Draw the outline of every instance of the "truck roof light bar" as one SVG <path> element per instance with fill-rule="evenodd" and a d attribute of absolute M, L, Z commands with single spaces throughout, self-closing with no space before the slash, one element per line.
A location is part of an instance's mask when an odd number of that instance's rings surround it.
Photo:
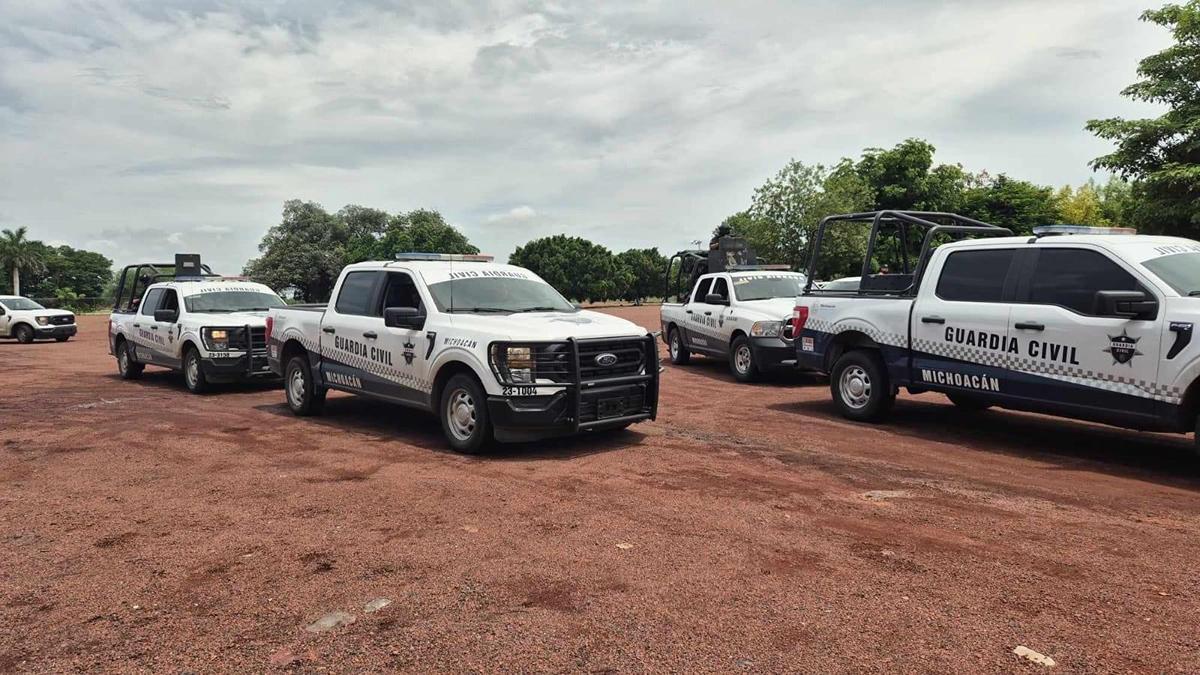
<path fill-rule="evenodd" d="M 1061 225 L 1050 225 L 1036 226 L 1032 230 L 1035 237 L 1081 234 L 1104 235 L 1136 235 L 1138 231 L 1134 228 L 1124 227 L 1100 227 L 1063 224 Z"/>
<path fill-rule="evenodd" d="M 730 272 L 755 271 L 791 271 L 791 266 L 784 264 L 750 264 L 748 265 L 733 265 L 727 266 L 726 270 Z"/>
<path fill-rule="evenodd" d="M 442 261 L 465 262 L 494 262 L 494 256 L 481 254 L 450 254 L 415 252 L 403 252 L 395 254 L 395 261 Z"/>

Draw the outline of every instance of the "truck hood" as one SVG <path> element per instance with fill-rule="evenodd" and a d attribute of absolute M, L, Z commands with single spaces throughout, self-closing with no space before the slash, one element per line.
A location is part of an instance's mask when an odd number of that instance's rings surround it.
<path fill-rule="evenodd" d="M 738 304 L 738 309 L 762 314 L 761 320 L 781 320 L 791 317 L 795 304 L 795 297 L 784 297 L 742 302 Z"/>
<path fill-rule="evenodd" d="M 516 341 L 539 341 L 564 340 L 570 337 L 581 338 L 632 337 L 646 335 L 647 330 L 627 320 L 598 312 L 583 310 L 575 313 L 551 312 L 532 312 L 509 315 L 459 314 L 454 315 L 455 323 L 467 328 L 494 335 L 498 338 Z"/>
<path fill-rule="evenodd" d="M 239 326 L 248 325 L 256 327 L 265 326 L 265 322 L 268 312 L 233 312 L 231 313 L 198 313 L 191 316 L 196 317 L 201 317 L 201 322 L 206 326 Z"/>
<path fill-rule="evenodd" d="M 40 310 L 26 310 L 31 316 L 36 317 L 70 316 L 74 314 L 68 310 L 54 309 L 44 309 Z"/>

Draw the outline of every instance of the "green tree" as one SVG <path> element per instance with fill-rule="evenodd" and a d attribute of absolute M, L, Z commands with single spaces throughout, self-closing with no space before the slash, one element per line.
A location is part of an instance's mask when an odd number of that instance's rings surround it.
<path fill-rule="evenodd" d="M 1058 213 L 1063 223 L 1100 226 L 1105 226 L 1110 224 L 1104 214 L 1100 193 L 1094 181 L 1090 180 L 1076 189 L 1068 184 L 1059 189 L 1055 195 L 1055 202 Z"/>
<path fill-rule="evenodd" d="M 933 165 L 935 146 L 921 139 L 909 139 L 890 149 L 868 148 L 854 167 L 859 176 L 867 183 L 873 194 L 873 209 L 880 210 L 956 211 L 960 207 L 967 176 L 960 165 Z"/>
<path fill-rule="evenodd" d="M 1061 222 L 1053 188 L 1046 186 L 1040 186 L 1027 181 L 1013 179 L 1003 174 L 994 177 L 982 172 L 973 181 L 973 185 L 964 192 L 961 214 L 1010 229 L 1016 234 L 1022 235 L 1031 234 L 1033 226 Z"/>
<path fill-rule="evenodd" d="M 386 231 L 374 250 L 373 259 L 393 259 L 396 253 L 410 252 L 472 254 L 479 253 L 479 249 L 470 243 L 466 236 L 445 221 L 441 214 L 436 211 L 420 209 L 394 216 L 389 221 Z"/>
<path fill-rule="evenodd" d="M 69 291 L 77 297 L 96 298 L 102 297 L 113 276 L 111 260 L 102 254 L 66 246 L 50 247 L 38 242 L 34 242 L 40 249 L 43 265 L 40 271 L 28 274 L 26 286 L 28 294 L 33 297 L 61 297 L 63 292 Z"/>
<path fill-rule="evenodd" d="M 21 295 L 20 278 L 22 271 L 33 272 L 39 272 L 44 269 L 44 262 L 42 253 L 40 249 L 40 242 L 36 242 L 27 238 L 27 227 L 22 226 L 14 230 L 5 229 L 0 234 L 0 265 L 8 269 L 11 275 L 11 288 L 14 295 Z"/>
<path fill-rule="evenodd" d="M 661 296 L 664 288 L 667 260 L 656 248 L 630 249 L 616 255 L 617 266 L 626 271 L 630 281 L 621 297 L 625 300 L 638 303 L 647 298 Z"/>
<path fill-rule="evenodd" d="M 1132 181 L 1133 207 L 1129 210 L 1133 224 L 1153 232 L 1191 236 L 1200 236 L 1200 86 L 1200 0 L 1191 0 L 1181 4 L 1167 4 L 1160 9 L 1144 11 L 1140 19 L 1170 29 L 1175 43 L 1160 52 L 1142 59 L 1138 68 L 1139 80 L 1120 92 L 1126 97 L 1165 106 L 1168 110 L 1157 118 L 1128 120 L 1120 118 L 1096 119 L 1088 122 L 1086 128 L 1101 138 L 1115 142 L 1116 150 L 1092 161 L 1093 168 L 1110 170 Z"/>
<path fill-rule="evenodd" d="M 349 239 L 349 230 L 341 219 L 328 213 L 318 203 L 289 200 L 284 205 L 281 223 L 270 228 L 259 246 L 261 256 L 249 261 L 243 272 L 253 279 L 279 290 L 291 288 L 306 302 L 327 301 L 338 275 L 347 261 L 345 247 Z"/>
<path fill-rule="evenodd" d="M 623 275 L 613 254 L 606 248 L 580 237 L 570 237 L 561 234 L 533 240 L 517 248 L 509 258 L 509 263 L 529 269 L 553 286 L 568 298 L 578 301 L 601 301 L 619 297 L 624 290 L 622 286 Z"/>

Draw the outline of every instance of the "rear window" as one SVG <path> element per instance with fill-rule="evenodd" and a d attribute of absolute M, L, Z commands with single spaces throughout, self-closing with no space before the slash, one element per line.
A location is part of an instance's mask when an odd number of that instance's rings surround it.
<path fill-rule="evenodd" d="M 370 271 L 352 272 L 347 275 L 342 284 L 335 307 L 336 312 L 340 314 L 363 315 L 372 315 L 372 310 L 371 302 L 378 273 Z"/>
<path fill-rule="evenodd" d="M 1005 281 L 1015 253 L 1013 249 L 985 249 L 987 250 L 957 251 L 949 254 L 939 277 L 936 292 L 939 298 L 950 301 L 977 302 L 1001 302 L 1003 298 Z"/>

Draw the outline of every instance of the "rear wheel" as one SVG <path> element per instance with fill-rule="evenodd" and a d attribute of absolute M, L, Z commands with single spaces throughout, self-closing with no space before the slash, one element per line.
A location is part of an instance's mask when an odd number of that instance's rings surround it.
<path fill-rule="evenodd" d="M 298 416 L 308 416 L 320 414 L 324 405 L 326 393 L 324 389 L 317 387 L 306 355 L 298 355 L 292 357 L 287 363 L 285 371 L 285 392 L 289 408 Z"/>
<path fill-rule="evenodd" d="M 185 354 L 183 366 L 185 383 L 189 391 L 195 394 L 201 394 L 206 392 L 209 388 L 209 383 L 201 365 L 201 361 L 198 350 L 194 348 L 189 348 Z"/>
<path fill-rule="evenodd" d="M 729 363 L 731 372 L 738 381 L 745 383 L 752 382 L 758 379 L 760 372 L 755 362 L 748 338 L 744 335 L 740 335 L 733 340 L 730 350 Z"/>
<path fill-rule="evenodd" d="M 858 421 L 876 422 L 885 419 L 894 404 L 895 397 L 881 358 L 876 351 L 855 350 L 846 353 L 837 360 L 831 372 L 831 393 L 836 406 L 844 417 Z"/>
<path fill-rule="evenodd" d="M 678 365 L 686 365 L 690 360 L 690 353 L 687 348 L 683 343 L 683 339 L 681 334 L 681 330 L 675 327 L 669 329 L 668 338 L 669 355 L 672 363 Z"/>
<path fill-rule="evenodd" d="M 34 342 L 34 331 L 30 326 L 23 324 L 17 326 L 14 332 L 14 335 L 17 341 L 22 344 L 28 344 Z"/>
<path fill-rule="evenodd" d="M 122 379 L 131 380 L 140 378 L 144 370 L 144 365 L 135 360 L 132 347 L 128 342 L 122 340 L 116 348 L 116 355 L 119 373 Z"/>
<path fill-rule="evenodd" d="M 992 404 L 982 399 L 973 396 L 961 394 L 949 394 L 948 392 L 947 396 L 954 405 L 966 412 L 976 412 L 985 410 L 991 407 Z"/>
<path fill-rule="evenodd" d="M 492 439 L 492 428 L 487 408 L 486 396 L 482 388 L 475 378 L 465 374 L 458 374 L 451 377 L 443 389 L 440 404 L 440 417 L 444 433 L 452 448 L 456 451 L 467 454 L 479 454 Z"/>

